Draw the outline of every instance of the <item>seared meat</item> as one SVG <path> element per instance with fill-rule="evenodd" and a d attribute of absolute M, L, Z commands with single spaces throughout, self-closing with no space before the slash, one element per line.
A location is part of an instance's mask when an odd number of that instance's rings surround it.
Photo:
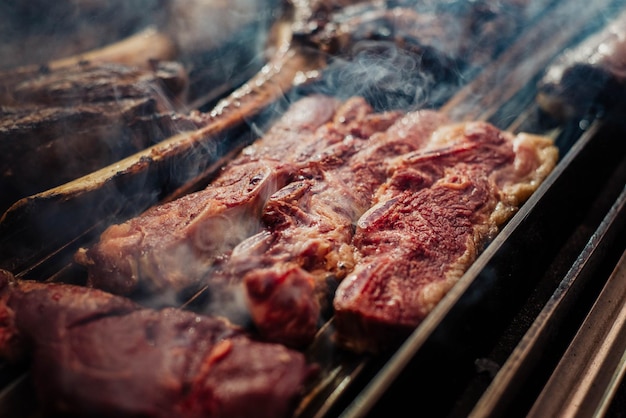
<path fill-rule="evenodd" d="M 494 60 L 515 37 L 531 22 L 550 0 L 464 1 L 414 1 L 362 2 L 336 10 L 336 1 L 321 1 L 311 13 L 310 22 L 296 24 L 296 35 L 338 58 L 325 73 L 325 77 L 330 79 L 329 84 L 341 86 L 340 96 L 347 97 L 355 95 L 363 96 L 379 110 L 401 107 L 436 107 L 442 105 L 462 85 L 466 83 L 486 65 Z"/>
<path fill-rule="evenodd" d="M 407 306 L 408 318 L 386 318 L 383 309 L 384 326 L 390 330 L 414 327 L 463 273 L 488 241 L 550 170 L 556 157 L 556 151 L 546 139 L 516 139 L 487 124 L 470 124 L 446 128 L 450 123 L 445 115 L 431 111 L 377 113 L 361 98 L 352 98 L 335 111 L 335 99 L 312 97 L 299 102 L 264 137 L 241 152 L 205 190 L 154 208 L 128 222 L 110 227 L 93 247 L 79 252 L 75 259 L 89 269 L 89 284 L 118 293 L 131 293 L 143 288 L 153 294 L 157 303 L 173 303 L 168 292 L 178 293 L 189 286 L 207 285 L 215 303 L 205 307 L 208 313 L 226 315 L 242 325 L 250 318 L 256 329 L 266 339 L 301 348 L 312 341 L 324 313 L 329 313 L 335 285 L 342 280 L 390 280 L 387 274 L 368 276 L 383 257 L 395 269 L 405 269 L 407 283 L 414 274 L 413 266 L 445 265 L 439 276 L 426 272 L 419 286 L 408 284 L 416 289 L 417 300 L 423 292 L 433 299 L 421 307 Z M 342 328 L 371 320 L 368 312 L 355 320 L 370 304 L 379 305 L 376 292 L 357 297 L 343 284 L 335 302 L 338 326 L 347 345 L 362 349 L 361 335 Z M 434 210 L 437 226 L 426 243 L 410 237 L 424 219 L 423 210 Z M 425 180 L 411 179 L 423 170 Z M 382 227 L 373 218 L 385 215 Z M 391 242 L 391 257 L 385 251 L 387 242 Z M 418 255 L 432 245 L 428 256 Z M 420 154 L 424 147 L 432 153 Z M 456 239 L 456 246 L 445 247 Z"/>
<path fill-rule="evenodd" d="M 1 283 L 0 318 L 9 318 L 0 322 L 0 354 L 15 353 L 16 342 L 32 356 L 32 376 L 39 397 L 46 410 L 75 416 L 112 417 L 287 417 L 292 414 L 307 378 L 311 377 L 315 367 L 306 364 L 303 354 L 272 344 L 256 342 L 223 319 L 197 315 L 191 312 L 170 308 L 159 311 L 143 309 L 127 299 L 93 289 L 69 285 L 26 282 L 7 283 L 11 278 L 8 273 L 2 271 Z"/>
<path fill-rule="evenodd" d="M 52 69 L 42 66 L 36 72 L 25 74 L 21 72 L 7 73 L 0 83 L 0 104 L 12 106 L 20 106 L 28 104 L 48 107 L 73 106 L 87 103 L 104 102 L 126 99 L 151 97 L 157 102 L 160 111 L 171 110 L 184 102 L 188 83 L 186 71 L 178 62 L 155 62 L 150 70 L 136 67 L 112 63 L 91 64 L 86 61 L 75 65 Z"/>
<path fill-rule="evenodd" d="M 19 80 L 9 87 L 10 80 L 1 83 L 7 90 L 0 94 L 0 188 L 0 211 L 20 198 L 72 180 L 149 146 L 178 131 L 196 129 L 202 123 L 201 118 L 193 114 L 185 116 L 174 113 L 175 107 L 183 103 L 186 86 L 186 76 L 181 66 L 175 63 L 162 63 L 155 66 L 153 71 L 144 70 L 111 64 L 95 66 L 84 64 L 49 72 L 43 70 L 34 78 Z"/>
<path fill-rule="evenodd" d="M 403 116 L 400 112 L 376 113 L 361 98 L 349 100 L 335 117 L 335 123 L 327 126 L 328 147 L 303 170 L 303 179 L 291 183 L 270 198 L 263 212 L 263 230 L 236 247 L 223 269 L 233 277 L 243 277 L 249 307 L 253 322 L 266 339 L 300 347 L 310 343 L 318 328 L 321 313 L 332 296 L 334 288 L 332 283 L 341 280 L 354 266 L 352 239 L 354 222 L 371 206 L 372 196 L 379 185 L 386 179 L 389 161 L 400 153 L 416 150 L 423 146 L 432 130 L 446 120 L 443 115 L 428 111 L 411 113 Z"/>
<path fill-rule="evenodd" d="M 582 43 L 562 53 L 548 69 L 538 85 L 538 93 L 537 100 L 542 109 L 556 118 L 561 119 L 584 116 L 587 112 L 596 112 L 624 101 L 624 92 L 626 88 L 626 12 L 623 12 L 607 26 L 588 38 Z"/>
<path fill-rule="evenodd" d="M 331 118 L 337 104 L 334 99 L 320 96 L 303 99 L 291 108 L 284 117 L 262 139 L 246 148 L 226 166 L 209 187 L 204 190 L 153 208 L 141 215 L 122 224 L 109 227 L 93 247 L 78 253 L 77 260 L 89 269 L 89 281 L 93 286 L 122 294 L 128 294 L 143 288 L 155 293 L 167 291 L 175 293 L 189 286 L 197 286 L 200 280 L 224 254 L 241 241 L 257 232 L 260 227 L 260 214 L 269 196 L 285 185 L 296 172 L 297 160 L 318 153 L 320 142 L 313 132 Z"/>
<path fill-rule="evenodd" d="M 339 286 L 334 299 L 335 321 L 338 342 L 356 351 L 378 351 L 394 346 L 421 322 L 471 265 L 489 240 L 536 188 L 556 164 L 557 152 L 550 139 L 525 134 L 513 135 L 499 130 L 485 123 L 474 122 L 443 127 L 434 132 L 427 148 L 398 157 L 392 169 L 393 173 L 385 184 L 377 191 L 375 204 L 359 219 L 353 243 L 358 252 L 358 261 L 354 270 Z"/>

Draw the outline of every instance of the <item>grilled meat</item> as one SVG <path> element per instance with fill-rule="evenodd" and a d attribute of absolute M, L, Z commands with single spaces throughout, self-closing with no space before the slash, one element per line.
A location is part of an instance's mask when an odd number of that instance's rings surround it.
<path fill-rule="evenodd" d="M 499 55 L 504 49 L 537 15 L 550 0 L 512 0 L 495 2 L 481 1 L 448 1 L 444 3 L 431 1 L 363 2 L 335 10 L 335 1 L 322 2 L 310 13 L 309 20 L 296 25 L 294 36 L 304 39 L 315 47 L 337 57 L 325 75 L 333 85 L 341 84 L 343 98 L 355 95 L 364 96 L 379 110 L 401 107 L 438 107 L 450 98 L 453 93 Z M 356 84 L 349 83 L 351 76 L 363 82 Z M 350 59 L 347 66 L 344 58 Z M 361 65 L 352 66 L 353 61 Z"/>
<path fill-rule="evenodd" d="M 0 96 L 0 190 L 2 194 L 0 209 L 4 209 L 22 197 L 45 190 L 86 174 L 149 146 L 182 129 L 197 129 L 202 119 L 194 114 L 185 116 L 174 112 L 175 108 L 183 103 L 187 84 L 185 72 L 179 64 L 172 63 L 155 64 L 153 72 L 114 64 L 91 65 L 82 64 L 54 71 L 42 70 L 37 77 L 16 82 Z"/>
<path fill-rule="evenodd" d="M 334 99 L 326 97 L 311 97 L 298 102 L 261 140 L 244 149 L 238 157 L 227 164 L 208 188 L 174 201 L 152 208 L 140 216 L 122 224 L 109 227 L 94 246 L 77 254 L 77 260 L 89 269 L 89 282 L 94 286 L 122 294 L 128 294 L 140 290 L 148 290 L 153 293 L 168 291 L 178 292 L 189 286 L 197 286 L 200 280 L 224 254 L 242 240 L 258 231 L 260 214 L 269 196 L 288 182 L 295 172 L 295 161 L 299 155 L 319 152 L 313 132 L 331 117 L 337 104 Z"/>
<path fill-rule="evenodd" d="M 587 113 L 601 112 L 603 108 L 610 107 L 622 101 L 626 84 L 626 12 L 622 12 L 612 22 L 580 44 L 562 53 L 548 69 L 538 85 L 537 102 L 543 110 L 558 119 L 564 119 L 583 116 Z"/>
<path fill-rule="evenodd" d="M 28 282 L 13 282 L 9 273 L 2 271 L 1 275 L 0 324 L 0 354 L 14 356 L 18 346 L 32 357 L 32 374 L 35 387 L 45 410 L 75 416 L 114 417 L 287 417 L 292 414 L 307 378 L 316 370 L 306 363 L 303 355 L 279 345 L 257 342 L 223 319 L 198 315 L 191 312 L 170 308 L 159 311 L 144 309 L 127 299 L 89 288 L 69 285 Z"/>
<path fill-rule="evenodd" d="M 152 24 L 159 23 L 164 17 L 162 11 L 167 4 L 166 0 L 97 1 L 89 0 L 62 0 L 54 2 L 36 1 L 26 2 L 9 1 L 0 3 L 0 32 L 3 42 L 0 46 L 1 69 L 31 64 L 39 65 L 52 59 L 56 59 L 103 46 L 116 41 Z"/>
<path fill-rule="evenodd" d="M 4 90 L 0 100 L 1 105 L 18 106 L 29 104 L 49 107 L 78 105 L 86 103 L 113 101 L 121 99 L 150 97 L 157 101 L 161 110 L 171 110 L 185 102 L 188 83 L 186 71 L 181 64 L 174 62 L 155 62 L 149 70 L 136 67 L 113 63 L 92 64 L 88 62 L 81 62 L 74 65 L 55 69 L 41 66 L 36 73 L 25 75 L 17 72 L 0 82 Z"/>
<path fill-rule="evenodd" d="M 425 287 L 439 290 L 440 298 L 480 252 L 482 246 L 554 165 L 555 149 L 539 139 L 513 142 L 512 136 L 487 125 L 472 124 L 459 128 L 444 128 L 451 122 L 442 114 L 430 111 L 376 113 L 362 98 L 352 98 L 335 111 L 336 100 L 319 96 L 300 100 L 264 138 L 250 146 L 227 165 L 213 183 L 204 190 L 154 208 L 139 217 L 109 228 L 93 247 L 79 251 L 75 259 L 88 268 L 90 285 L 119 293 L 131 294 L 141 288 L 155 294 L 157 303 L 172 303 L 171 293 L 178 294 L 188 286 L 208 285 L 216 303 L 207 307 L 207 312 L 227 315 L 242 325 L 250 318 L 256 329 L 268 340 L 299 347 L 311 343 L 324 312 L 329 313 L 335 285 L 347 275 L 362 277 L 358 265 L 370 263 L 369 248 L 378 248 L 376 243 L 364 244 L 386 232 L 366 229 L 362 224 L 385 211 L 379 209 L 401 198 L 390 192 L 400 184 L 410 189 L 394 192 L 403 197 L 403 206 L 417 205 L 409 220 L 400 219 L 401 208 L 388 215 L 396 222 L 387 226 L 394 237 L 409 236 L 419 222 L 419 193 L 430 193 L 429 183 L 418 187 L 411 183 L 409 167 L 426 159 L 441 177 L 452 176 L 445 186 L 458 193 L 446 199 L 460 199 L 456 206 L 460 213 L 441 211 L 443 225 L 466 216 L 464 229 L 458 229 L 460 242 L 472 242 L 473 248 L 440 248 L 443 259 L 414 261 L 435 264 L 462 260 L 466 263 L 452 266 L 453 273 L 443 272 L 444 278 L 425 278 L 445 283 Z M 341 330 L 341 317 L 361 308 L 357 299 L 354 308 L 341 294 L 335 302 Z M 418 321 L 414 317 L 388 322 L 390 329 L 415 326 Z M 400 259 L 412 259 L 416 250 L 399 246 L 394 251 L 403 253 Z M 450 241 L 450 229 L 432 232 L 443 243 Z M 467 185 L 454 189 L 450 184 L 468 176 Z M 466 173 L 453 171 L 470 164 L 477 165 Z M 416 315 L 420 320 L 435 303 L 431 303 Z M 448 208 L 447 203 L 434 200 L 431 206 Z M 424 146 L 438 156 L 419 154 Z M 360 335 L 356 334 L 354 346 L 361 349 Z M 479 158 L 482 154 L 493 157 L 493 161 Z M 373 253 L 387 257 L 381 248 Z M 474 209 L 470 197 L 479 199 Z M 354 224 L 361 225 L 354 237 Z"/>
<path fill-rule="evenodd" d="M 261 232 L 236 247 L 223 269 L 233 277 L 243 277 L 249 309 L 255 326 L 266 339 L 300 347 L 310 343 L 318 329 L 322 312 L 330 312 L 329 306 L 325 306 L 332 297 L 335 284 L 354 268 L 352 241 L 353 227 L 357 220 L 372 204 L 371 199 L 378 186 L 386 180 L 389 161 L 401 153 L 412 151 L 423 146 L 432 130 L 446 120 L 444 115 L 426 111 L 404 115 L 399 112 L 376 113 L 361 97 L 348 101 L 335 117 L 335 123 L 327 126 L 328 147 L 303 170 L 303 179 L 291 183 L 271 197 L 265 207 L 262 219 L 264 227 Z"/>
<path fill-rule="evenodd" d="M 394 346 L 420 323 L 460 278 L 481 252 L 484 246 L 537 187 L 555 165 L 557 157 L 556 147 L 547 138 L 521 134 L 514 136 L 484 123 L 473 122 L 443 127 L 435 131 L 428 146 L 423 150 L 399 156 L 391 169 L 393 173 L 376 194 L 375 203 L 358 221 L 353 243 L 358 252 L 355 270 L 339 285 L 334 299 L 335 321 L 339 343 L 356 351 L 380 351 Z"/>
<path fill-rule="evenodd" d="M 122 2 L 118 1 L 108 2 L 93 0 L 62 0 L 53 4 L 38 1 L 21 4 L 0 4 L 0 35 L 5 41 L 0 47 L 0 71 L 0 93 L 5 83 L 10 86 L 12 79 L 36 76 L 41 66 L 54 70 L 86 62 L 93 64 L 114 63 L 147 69 L 155 62 L 175 60 L 184 66 L 189 76 L 189 101 L 194 109 L 216 99 L 247 79 L 260 69 L 267 57 L 263 53 L 269 40 L 270 27 L 282 11 L 282 3 L 274 0 L 255 2 L 244 0 L 147 0 Z"/>

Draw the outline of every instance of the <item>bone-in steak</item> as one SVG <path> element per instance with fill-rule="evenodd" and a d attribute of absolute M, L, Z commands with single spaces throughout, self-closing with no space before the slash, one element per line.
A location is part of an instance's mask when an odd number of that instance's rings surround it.
<path fill-rule="evenodd" d="M 210 272 L 214 264 L 240 241 L 257 232 L 260 227 L 260 214 L 269 196 L 287 183 L 296 172 L 295 166 L 299 159 L 307 159 L 309 154 L 315 155 L 323 144 L 313 132 L 331 118 L 337 105 L 336 99 L 318 96 L 303 99 L 290 109 L 281 120 L 260 140 L 244 149 L 239 156 L 227 164 L 208 188 L 149 210 L 140 216 L 121 224 L 109 227 L 95 246 L 78 253 L 77 260 L 89 268 L 89 280 L 92 285 L 120 294 L 129 294 L 140 289 L 152 292 L 177 292 L 189 286 L 196 286 L 202 277 Z"/>

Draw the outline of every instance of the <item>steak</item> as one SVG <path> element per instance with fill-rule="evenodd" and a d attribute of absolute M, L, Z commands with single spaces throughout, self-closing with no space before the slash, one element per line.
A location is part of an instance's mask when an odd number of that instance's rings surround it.
<path fill-rule="evenodd" d="M 459 87 L 465 84 L 494 59 L 533 21 L 551 0 L 463 1 L 454 0 L 443 2 L 419 0 L 379 2 L 375 1 L 361 2 L 343 7 L 343 1 L 315 1 L 308 15 L 309 21 L 297 24 L 295 36 L 304 39 L 316 48 L 340 58 L 333 61 L 325 76 L 332 86 L 340 85 L 342 97 L 363 96 L 379 110 L 402 107 L 436 108 L 444 104 Z M 352 77 L 360 82 L 353 84 Z"/>
<path fill-rule="evenodd" d="M 45 411 L 80 416 L 109 417 L 290 417 L 307 381 L 315 371 L 315 367 L 307 364 L 302 354 L 279 345 L 253 341 L 240 329 L 221 318 L 202 316 L 190 312 L 172 308 L 157 311 L 141 308 L 126 298 L 112 295 L 99 290 L 70 285 L 27 282 L 9 283 L 10 273 L 2 272 L 2 298 L 0 304 L 0 318 L 9 318 L 0 322 L 0 354 L 14 356 L 18 345 L 32 357 L 32 375 L 35 387 Z"/>
<path fill-rule="evenodd" d="M 153 71 L 137 69 L 116 64 L 97 65 L 83 64 L 53 71 L 41 70 L 36 77 L 23 80 L 14 80 L 14 85 L 3 84 L 8 89 L 0 93 L 0 184 L 0 209 L 4 209 L 21 197 L 40 192 L 79 177 L 147 147 L 180 130 L 196 129 L 203 123 L 196 113 L 185 116 L 175 112 L 175 106 L 183 104 L 186 87 L 186 76 L 181 66 L 175 63 L 156 64 Z"/>
<path fill-rule="evenodd" d="M 91 0 L 60 0 L 53 3 L 45 1 L 36 0 L 26 3 L 4 2 L 0 5 L 0 36 L 3 40 L 0 50 L 0 69 L 12 68 L 29 64 L 37 65 L 50 60 L 69 56 L 113 43 L 163 19 L 163 10 L 167 8 L 169 1 L 163 0 L 115 0 L 111 1 Z"/>
<path fill-rule="evenodd" d="M 206 189 L 149 209 L 145 213 L 122 224 L 110 226 L 102 235 L 100 241 L 88 249 L 82 249 L 77 254 L 76 260 L 88 268 L 90 285 L 120 294 L 129 294 L 139 291 L 156 294 L 167 292 L 177 293 L 188 287 L 198 286 L 200 281 L 226 253 L 242 240 L 259 231 L 261 212 L 269 196 L 285 185 L 296 172 L 297 162 L 317 153 L 321 142 L 313 132 L 331 118 L 337 105 L 335 99 L 317 96 L 303 99 L 295 104 L 275 126 L 260 140 L 242 150 L 239 156 L 227 164 L 212 183 Z"/>
<path fill-rule="evenodd" d="M 233 278 L 242 277 L 253 323 L 266 339 L 294 346 L 302 346 L 311 342 L 318 329 L 323 311 L 330 312 L 330 303 L 336 284 L 354 267 L 353 250 L 351 243 L 354 222 L 371 206 L 371 199 L 378 186 L 386 179 L 389 160 L 399 153 L 412 151 L 422 146 L 432 130 L 446 120 L 443 115 L 431 111 L 415 112 L 404 115 L 399 112 L 374 113 L 372 108 L 360 97 L 348 101 L 336 115 L 334 124 L 328 126 L 327 138 L 334 138 L 319 157 L 311 161 L 303 171 L 303 179 L 292 183 L 275 193 L 268 201 L 262 216 L 263 230 L 236 247 L 224 268 Z M 359 110 L 358 114 L 349 115 L 355 109 Z"/>
<path fill-rule="evenodd" d="M 298 102 L 263 138 L 243 150 L 205 190 L 162 204 L 125 223 L 109 227 L 94 246 L 77 252 L 76 260 L 88 268 L 90 286 L 128 295 L 143 289 L 155 297 L 148 303 L 171 304 L 183 290 L 209 288 L 205 313 L 223 315 L 244 326 L 249 321 L 264 339 L 299 348 L 311 343 L 322 321 L 335 311 L 340 338 L 347 347 L 361 350 L 370 343 L 350 328 L 367 328 L 369 323 L 378 323 L 367 310 L 384 302 L 374 301 L 383 285 L 358 293 L 351 290 L 349 283 L 376 279 L 387 284 L 387 271 L 368 277 L 379 263 L 407 274 L 406 298 L 412 285 L 417 299 L 427 296 L 423 306 L 407 305 L 408 318 L 382 312 L 381 326 L 391 334 L 416 326 L 463 273 L 494 234 L 553 167 L 557 152 L 548 139 L 518 139 L 487 124 L 454 125 L 441 113 L 426 110 L 404 113 L 397 111 L 378 113 L 363 98 L 352 98 L 338 108 L 336 100 L 316 95 Z M 432 237 L 424 243 L 410 237 L 423 222 L 426 210 L 434 211 Z M 416 285 L 411 284 L 412 266 L 446 265 L 439 275 L 429 273 Z M 381 223 L 373 219 L 383 215 L 390 218 Z M 337 283 L 342 282 L 335 297 L 334 308 L 332 300 Z M 390 292 L 401 288 L 390 282 Z M 454 238 L 457 245 L 446 247 Z M 370 347 L 377 351 L 376 341 Z"/>
<path fill-rule="evenodd" d="M 587 113 L 601 113 L 603 109 L 623 102 L 623 98 L 626 87 L 626 12 L 623 12 L 606 26 L 591 36 L 587 37 L 584 42 L 563 52 L 550 66 L 538 84 L 538 92 L 537 101 L 543 110 L 557 119 L 563 119 L 583 116 Z"/>
<path fill-rule="evenodd" d="M 557 151 L 550 139 L 524 134 L 512 135 L 480 121 L 441 127 L 435 131 L 427 148 L 397 157 L 392 169 L 393 173 L 376 193 L 375 203 L 358 221 L 353 243 L 357 251 L 357 262 L 354 270 L 339 285 L 333 302 L 337 341 L 351 350 L 376 352 L 393 347 L 409 334 L 432 310 L 475 260 L 489 241 L 550 172 L 557 160 Z"/>

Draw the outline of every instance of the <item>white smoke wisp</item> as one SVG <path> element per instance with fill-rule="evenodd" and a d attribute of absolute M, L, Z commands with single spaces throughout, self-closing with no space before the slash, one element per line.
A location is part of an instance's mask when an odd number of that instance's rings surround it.
<path fill-rule="evenodd" d="M 165 25 L 165 31 L 176 39 L 176 43 L 180 49 L 186 51 L 191 54 L 195 52 L 218 47 L 230 37 L 247 25 L 259 20 L 267 9 L 265 2 L 246 0 L 173 0 L 169 6 L 168 21 Z"/>

